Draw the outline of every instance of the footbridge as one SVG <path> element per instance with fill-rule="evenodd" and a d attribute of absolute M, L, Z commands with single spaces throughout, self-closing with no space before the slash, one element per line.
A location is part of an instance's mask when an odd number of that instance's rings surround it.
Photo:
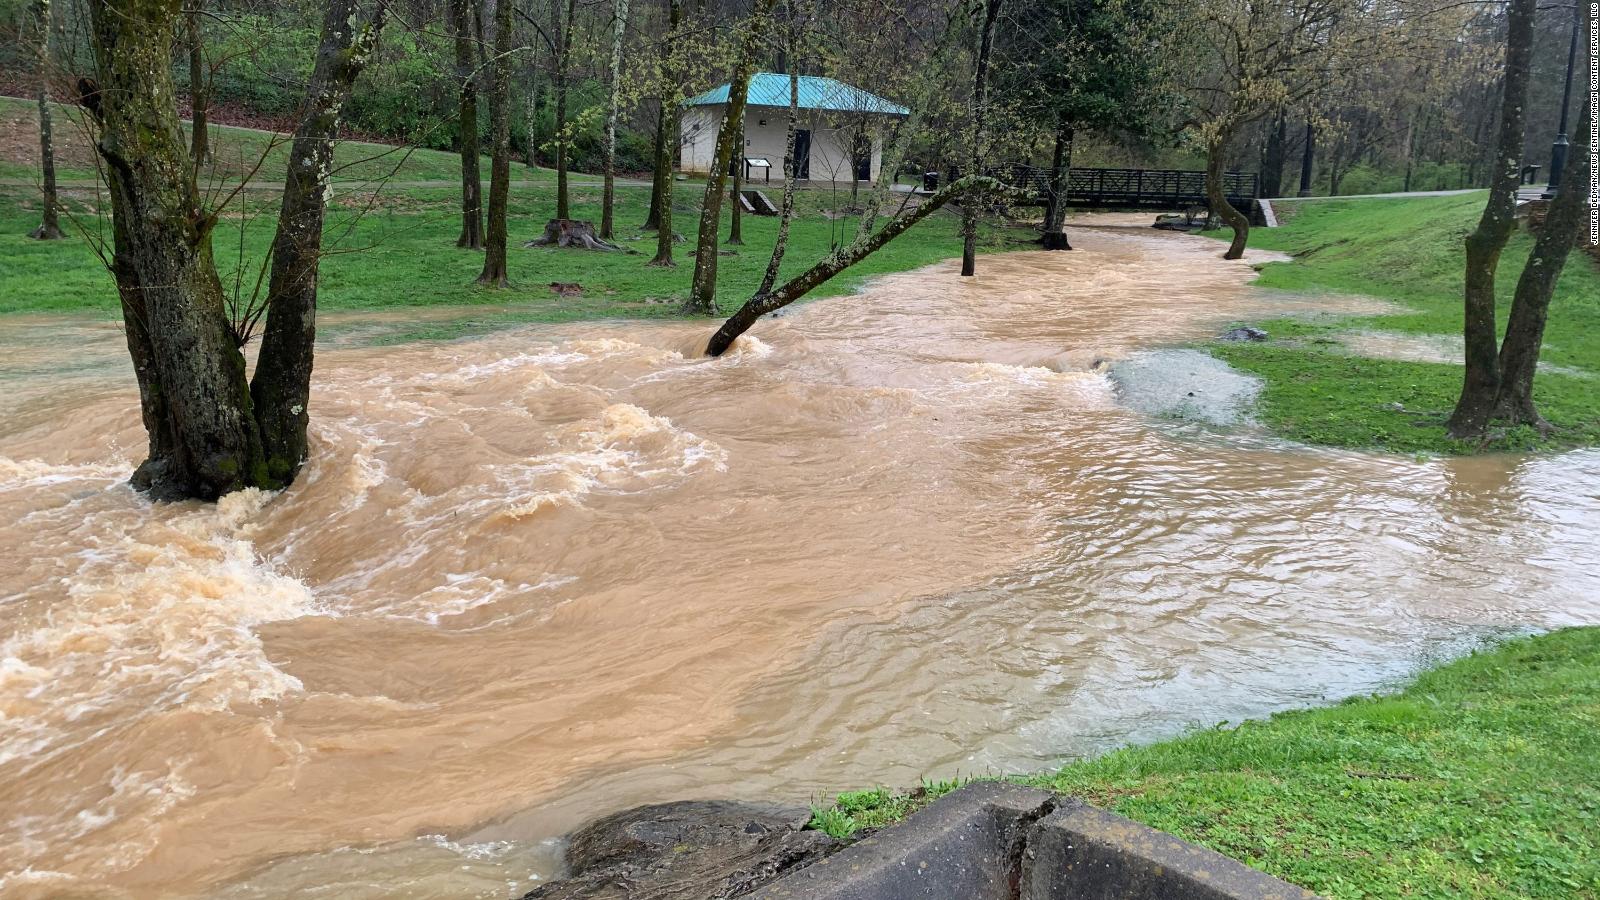
<path fill-rule="evenodd" d="M 1206 205 L 1205 171 L 1151 170 L 1116 168 L 1073 168 L 1068 170 L 1063 200 L 1070 207 L 1177 209 Z M 1003 182 L 1030 192 L 1033 205 L 1046 205 L 1052 192 L 1051 169 L 1026 165 L 1013 165 L 995 173 Z M 1259 196 L 1259 176 L 1254 173 L 1226 172 L 1223 176 L 1223 192 L 1231 205 L 1248 213 Z"/>

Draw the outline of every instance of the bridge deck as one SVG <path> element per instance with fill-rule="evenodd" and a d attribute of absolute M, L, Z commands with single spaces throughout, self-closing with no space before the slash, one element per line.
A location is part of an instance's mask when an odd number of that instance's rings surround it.
<path fill-rule="evenodd" d="M 1074 168 L 1069 170 L 1064 200 L 1070 206 L 1140 207 L 1169 209 L 1206 205 L 1204 171 Z M 1001 178 L 1012 185 L 1029 190 L 1035 195 L 1034 204 L 1045 205 L 1051 191 L 1051 174 L 1048 169 L 1018 165 L 1002 173 Z M 1259 177 L 1253 173 L 1228 172 L 1223 175 L 1224 194 L 1235 208 L 1247 208 L 1259 195 Z"/>

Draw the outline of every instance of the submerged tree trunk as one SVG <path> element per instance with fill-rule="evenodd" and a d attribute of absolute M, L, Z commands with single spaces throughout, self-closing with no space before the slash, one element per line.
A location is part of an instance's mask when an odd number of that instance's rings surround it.
<path fill-rule="evenodd" d="M 49 94 L 50 58 L 49 54 L 50 16 L 49 0 L 37 0 L 36 11 L 38 34 L 36 88 L 41 160 L 41 224 L 28 235 L 39 240 L 61 239 L 65 236 L 60 227 Z"/>
<path fill-rule="evenodd" d="M 719 328 L 709 341 L 706 352 L 710 356 L 719 356 L 731 346 L 734 340 L 748 330 L 761 316 L 790 304 L 876 251 L 957 196 L 977 190 L 999 190 L 1002 186 L 993 179 L 968 175 L 938 191 L 912 210 L 906 211 L 887 222 L 879 231 L 838 250 L 770 293 L 759 293 L 751 298 Z"/>
<path fill-rule="evenodd" d="M 994 30 L 1002 0 L 985 0 L 984 15 L 974 75 L 973 118 L 971 140 L 968 157 L 970 165 L 969 174 L 978 173 L 981 164 L 987 103 L 987 75 Z M 962 222 L 963 250 L 961 276 L 973 276 L 975 271 L 976 241 L 979 197 L 970 197 L 962 205 Z"/>
<path fill-rule="evenodd" d="M 616 0 L 610 64 L 610 87 L 607 104 L 602 221 L 599 236 L 606 240 L 613 239 L 616 154 L 616 134 L 620 97 L 622 52 L 629 7 L 628 0 Z"/>
<path fill-rule="evenodd" d="M 510 84 L 512 59 L 512 0 L 498 0 L 495 11 L 495 53 L 490 100 L 492 138 L 491 177 L 488 210 L 485 263 L 476 283 L 491 288 L 508 287 L 508 203 L 510 168 Z"/>
<path fill-rule="evenodd" d="M 1496 327 L 1495 274 L 1500 256 L 1513 230 L 1528 89 L 1535 0 L 1513 0 L 1508 7 L 1504 89 L 1496 159 L 1488 201 L 1476 229 L 1466 239 L 1466 269 L 1464 293 L 1464 372 L 1462 392 L 1447 424 L 1448 433 L 1457 438 L 1482 436 L 1496 403 L 1500 385 Z"/>
<path fill-rule="evenodd" d="M 1062 125 L 1057 130 L 1052 158 L 1050 189 L 1042 231 L 1041 242 L 1043 249 L 1055 251 L 1072 249 L 1064 231 L 1064 226 L 1071 151 L 1074 134 L 1071 125 Z"/>
<path fill-rule="evenodd" d="M 1532 424 L 1542 431 L 1549 429 L 1533 401 L 1533 385 L 1551 299 L 1563 268 L 1586 218 L 1587 187 L 1590 183 L 1591 106 L 1583 102 L 1559 182 L 1559 189 L 1549 208 L 1538 237 L 1518 281 L 1499 358 L 1500 382 L 1495 415 L 1511 424 Z M 1580 16 L 1588 10 L 1579 4 Z"/>
<path fill-rule="evenodd" d="M 785 53 L 787 63 L 791 66 L 789 74 L 789 103 L 784 161 L 784 190 L 777 234 L 765 273 L 756 293 L 759 297 L 770 292 L 775 284 L 786 249 L 793 216 L 798 167 L 795 157 L 799 111 L 799 81 L 798 68 L 794 65 L 795 53 Z"/>
<path fill-rule="evenodd" d="M 284 485 L 293 480 L 307 456 L 308 411 L 313 360 L 318 279 L 325 208 L 341 109 L 350 97 L 354 82 L 372 55 L 385 15 L 386 4 L 379 2 L 362 18 L 358 0 L 328 0 L 319 49 L 291 149 L 274 243 L 267 304 L 267 319 L 256 370 L 250 386 L 268 478 Z"/>
<path fill-rule="evenodd" d="M 1228 249 L 1223 259 L 1234 260 L 1242 258 L 1247 243 L 1249 228 L 1249 219 L 1229 203 L 1226 197 L 1223 179 L 1224 162 L 1227 143 L 1230 136 L 1229 132 L 1220 132 L 1217 137 L 1208 143 L 1207 152 L 1206 189 L 1208 204 L 1213 214 L 1220 217 L 1234 233 Z"/>
<path fill-rule="evenodd" d="M 695 266 L 686 311 L 703 314 L 716 314 L 715 285 L 717 271 L 720 212 L 735 141 L 741 131 L 749 84 L 755 64 L 756 48 L 762 34 L 764 21 L 773 4 L 773 0 L 761 0 L 745 25 L 735 69 L 730 83 L 729 96 L 719 127 L 717 142 L 705 190 L 696 248 Z"/>
<path fill-rule="evenodd" d="M 204 7 L 203 0 L 193 0 L 193 5 L 187 9 L 187 38 L 189 46 L 189 85 L 191 112 L 191 155 L 196 172 L 203 166 L 209 154 L 207 115 L 208 100 L 204 67 L 201 17 Z"/>
<path fill-rule="evenodd" d="M 176 4 L 150 4 L 135 0 L 99 0 L 89 5 L 96 79 L 82 100 L 99 122 L 97 151 L 105 161 L 114 222 L 114 264 L 143 407 L 151 433 L 151 455 L 136 470 L 133 483 L 160 498 L 198 497 L 209 499 L 248 486 L 275 486 L 266 471 L 246 380 L 245 361 L 231 329 L 211 251 L 212 216 L 204 212 L 173 98 L 170 58 L 180 7 Z"/>
<path fill-rule="evenodd" d="M 565 21 L 561 23 L 561 33 L 554 73 L 556 108 L 555 113 L 557 189 L 557 204 L 556 219 L 566 219 L 570 217 L 568 178 L 568 137 L 566 133 L 567 120 L 568 76 L 576 0 L 566 0 Z"/>
<path fill-rule="evenodd" d="M 477 18 L 473 0 L 449 0 L 454 34 L 455 71 L 459 85 L 458 104 L 458 133 L 462 186 L 462 228 L 456 243 L 458 247 L 476 250 L 483 249 L 483 212 L 482 207 L 477 89 L 477 43 L 482 31 L 475 24 Z"/>

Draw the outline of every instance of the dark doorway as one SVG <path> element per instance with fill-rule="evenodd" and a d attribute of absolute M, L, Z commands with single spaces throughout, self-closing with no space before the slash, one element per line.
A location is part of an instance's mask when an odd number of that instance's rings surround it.
<path fill-rule="evenodd" d="M 871 181 L 871 143 L 865 134 L 857 133 L 854 139 L 852 152 L 854 173 L 855 181 Z"/>
<path fill-rule="evenodd" d="M 796 175 L 798 179 L 806 180 L 810 178 L 810 167 L 811 131 L 807 129 L 797 129 L 795 136 Z"/>

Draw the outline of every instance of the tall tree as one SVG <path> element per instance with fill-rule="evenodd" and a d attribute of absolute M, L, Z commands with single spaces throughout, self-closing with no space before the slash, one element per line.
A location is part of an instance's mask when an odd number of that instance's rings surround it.
<path fill-rule="evenodd" d="M 363 17 L 360 0 L 328 0 L 319 49 L 292 142 L 274 243 L 264 331 L 256 369 L 250 388 L 269 480 L 285 484 L 293 480 L 308 453 L 307 432 L 314 347 L 319 268 L 326 203 L 341 110 L 349 99 L 354 82 L 371 57 L 387 11 L 383 0 L 369 0 L 372 10 Z"/>
<path fill-rule="evenodd" d="M 452 30 L 454 34 L 455 77 L 458 84 L 458 115 L 457 120 L 462 186 L 462 228 L 456 244 L 459 248 L 483 250 L 483 218 L 479 139 L 477 75 L 480 43 L 482 38 L 481 20 L 473 0 L 449 0 Z"/>
<path fill-rule="evenodd" d="M 41 159 L 41 224 L 30 233 L 30 237 L 41 240 L 57 240 L 65 236 L 60 228 L 51 116 L 49 100 L 51 11 L 49 0 L 37 0 L 35 7 L 36 45 L 36 93 Z"/>
<path fill-rule="evenodd" d="M 1513 425 L 1530 424 L 1545 432 L 1550 427 L 1538 411 L 1533 397 L 1533 385 L 1550 305 L 1558 279 L 1583 226 L 1589 198 L 1587 188 L 1592 182 L 1593 106 L 1581 102 L 1577 127 L 1559 176 L 1557 193 L 1547 212 L 1538 237 L 1518 280 L 1498 360 L 1500 381 L 1494 415 Z M 1574 51 L 1578 72 L 1592 71 L 1586 58 L 1592 43 Z M 1583 29 L 1588 10 L 1581 4 L 1575 5 L 1576 29 Z"/>
<path fill-rule="evenodd" d="M 743 202 L 742 198 L 744 165 L 744 150 L 746 143 L 744 117 L 741 113 L 738 132 L 735 138 L 733 154 L 730 160 L 732 167 L 732 186 L 729 194 L 730 210 L 730 231 L 726 243 L 730 245 L 743 245 L 742 234 L 742 216 Z"/>
<path fill-rule="evenodd" d="M 1045 249 L 1070 249 L 1063 230 L 1066 207 L 1063 198 L 1068 180 L 1073 140 L 1078 130 L 1114 131 L 1143 136 L 1158 132 L 1159 114 L 1166 112 L 1172 95 L 1161 35 L 1170 31 L 1175 6 L 1162 0 L 1012 0 L 1006 19 L 997 34 L 996 89 L 1023 119 L 1042 123 L 1051 132 L 1054 144 L 1048 197 L 1041 241 Z"/>
<path fill-rule="evenodd" d="M 191 157 L 197 170 L 204 164 L 209 154 L 208 111 L 209 98 L 206 83 L 202 21 L 204 6 L 203 0 L 195 0 L 187 10 L 187 38 L 189 57 L 189 89 L 191 112 Z"/>
<path fill-rule="evenodd" d="M 1248 240 L 1249 218 L 1227 200 L 1224 175 L 1229 156 L 1243 128 L 1287 105 L 1297 105 L 1361 64 L 1362 55 L 1372 52 L 1371 35 L 1384 33 L 1386 22 L 1375 14 L 1363 14 L 1358 0 L 1201 0 L 1188 17 L 1183 41 L 1197 57 L 1190 82 L 1191 115 L 1183 127 L 1196 135 L 1207 156 L 1206 192 L 1210 208 L 1234 233 L 1224 258 L 1241 258 Z"/>
<path fill-rule="evenodd" d="M 995 27 L 1002 0 L 983 0 L 983 21 L 981 26 L 974 70 L 974 83 L 968 155 L 969 172 L 975 173 L 979 171 L 984 157 L 983 146 L 986 140 L 985 122 L 987 110 L 989 60 Z M 978 210 L 981 200 L 980 196 L 967 196 L 962 205 L 962 226 L 963 248 L 961 276 L 974 276 L 975 265 Z"/>
<path fill-rule="evenodd" d="M 1495 275 L 1502 252 L 1515 226 L 1516 191 L 1520 182 L 1521 158 L 1532 49 L 1536 0 L 1511 0 L 1508 6 L 1499 135 L 1489 197 L 1476 229 L 1465 240 L 1466 271 L 1464 285 L 1464 373 L 1462 390 L 1446 428 L 1456 438 L 1482 435 L 1496 406 L 1500 385 L 1497 339 Z"/>
<path fill-rule="evenodd" d="M 796 187 L 799 173 L 796 152 L 799 111 L 799 68 L 797 35 L 802 25 L 792 10 L 787 25 L 785 62 L 789 70 L 789 99 L 784 160 L 784 185 L 778 229 L 767 268 L 756 294 L 760 296 L 770 293 L 776 282 L 787 247 L 793 216 Z"/>
<path fill-rule="evenodd" d="M 510 0 L 497 0 L 494 17 L 494 53 L 490 99 L 492 142 L 491 170 L 485 263 L 476 283 L 491 288 L 509 287 L 507 246 L 508 242 L 508 206 L 510 167 L 510 87 L 513 51 L 512 14 L 514 3 Z"/>
<path fill-rule="evenodd" d="M 1281 196 L 1283 177 L 1286 165 L 1287 143 L 1287 111 L 1280 107 L 1273 116 L 1263 150 L 1260 168 L 1260 189 L 1262 197 L 1273 198 Z"/>
<path fill-rule="evenodd" d="M 569 71 L 577 0 L 566 0 L 564 17 L 556 16 L 560 35 L 554 62 L 555 113 L 557 189 L 557 202 L 556 219 L 570 219 L 570 209 L 568 179 L 569 145 L 567 114 Z M 560 8 L 559 0 L 555 0 L 552 5 L 558 13 Z"/>
<path fill-rule="evenodd" d="M 268 459 L 240 347 L 249 334 L 230 321 L 212 255 L 211 239 L 218 213 L 205 210 L 178 117 L 170 64 L 181 7 L 178 3 L 140 0 L 94 0 L 89 5 L 91 46 L 97 78 L 80 82 L 81 100 L 96 125 L 96 150 L 105 161 L 113 223 L 111 266 L 123 307 L 126 336 L 140 391 L 142 413 L 149 440 L 149 455 L 134 474 L 133 484 L 159 498 L 197 497 L 210 499 L 245 487 L 279 487 L 298 470 L 299 460 Z M 348 93 L 348 83 L 360 70 L 381 19 L 358 23 L 352 0 L 332 0 L 314 72 L 311 90 L 321 85 Z M 298 350 L 265 352 L 257 368 L 257 381 L 294 381 L 298 373 L 277 373 L 290 357 L 303 359 L 307 376 L 314 328 L 315 277 L 298 304 L 278 303 L 284 327 L 306 345 Z M 336 121 L 339 103 L 310 94 L 304 116 L 330 112 Z M 304 427 L 304 406 L 283 409 Z M 330 153 L 299 156 L 298 163 L 332 158 Z M 327 163 L 310 180 L 325 187 Z M 279 230 L 293 232 L 303 223 L 291 217 Z M 298 186 L 286 184 L 285 208 Z M 275 426 L 282 425 L 277 408 L 270 414 Z"/>
<path fill-rule="evenodd" d="M 610 62 L 610 81 L 606 113 L 603 202 L 601 232 L 600 237 L 607 240 L 613 239 L 617 128 L 620 100 L 624 36 L 629 12 L 629 0 L 615 0 L 613 16 L 613 32 Z"/>
<path fill-rule="evenodd" d="M 1552 202 L 1530 256 L 1518 280 L 1499 358 L 1500 382 L 1495 415 L 1512 425 L 1527 424 L 1546 432 L 1550 427 L 1538 411 L 1533 397 L 1533 385 L 1551 300 L 1560 274 L 1585 222 L 1586 202 L 1584 187 L 1590 182 L 1592 105 L 1580 104 L 1578 126 L 1566 157 L 1560 189 Z"/>
<path fill-rule="evenodd" d="M 668 0 L 669 19 L 662 52 L 662 81 L 665 86 L 661 102 L 654 169 L 654 186 L 652 194 L 652 213 L 657 229 L 656 254 L 647 265 L 668 268 L 675 267 L 673 256 L 674 233 L 672 204 L 675 185 L 673 177 L 673 161 L 678 147 L 681 110 L 679 100 L 681 70 L 677 64 L 676 43 L 682 20 L 682 0 Z"/>
<path fill-rule="evenodd" d="M 694 271 L 686 310 L 693 313 L 716 314 L 715 290 L 718 256 L 718 238 L 722 200 L 727 187 L 727 177 L 734 154 L 734 143 L 742 129 L 742 121 L 748 97 L 748 87 L 756 62 L 756 51 L 774 0 L 757 0 L 756 8 L 739 29 L 735 60 L 727 102 L 724 106 L 710 172 L 708 174 L 699 226 Z"/>

